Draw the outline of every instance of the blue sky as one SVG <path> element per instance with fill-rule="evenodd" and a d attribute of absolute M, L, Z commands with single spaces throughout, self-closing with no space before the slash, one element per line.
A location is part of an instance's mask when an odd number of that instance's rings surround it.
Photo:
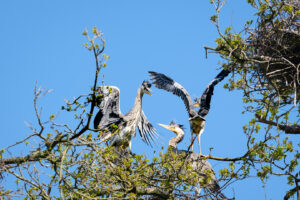
<path fill-rule="evenodd" d="M 89 31 L 94 26 L 103 31 L 106 42 L 106 48 L 105 53 L 110 56 L 107 66 L 102 72 L 105 76 L 105 84 L 119 86 L 121 93 L 121 110 L 125 113 L 132 107 L 137 90 L 142 81 L 149 78 L 147 71 L 155 71 L 167 74 L 186 88 L 193 98 L 200 96 L 206 86 L 219 71 L 218 62 L 220 58 L 210 53 L 206 60 L 203 46 L 215 46 L 214 40 L 218 37 L 215 26 L 209 20 L 210 16 L 214 14 L 214 7 L 209 4 L 209 0 L 199 0 L 181 1 L 177 0 L 151 1 L 130 0 L 126 1 L 106 1 L 102 0 L 86 1 L 34 1 L 0 1 L 1 44 L 0 79 L 2 96 L 1 100 L 2 110 L 0 115 L 2 126 L 0 148 L 23 138 L 30 133 L 29 129 L 25 126 L 24 121 L 36 123 L 34 116 L 33 103 L 33 91 L 36 80 L 40 85 L 55 90 L 39 101 L 39 106 L 43 107 L 42 115 L 46 120 L 51 113 L 57 113 L 64 103 L 64 99 L 70 99 L 81 94 L 87 94 L 93 83 L 95 65 L 93 55 L 82 46 L 86 39 L 81 34 L 86 27 Z M 209 154 L 209 148 L 213 147 L 212 155 L 233 157 L 244 154 L 246 139 L 243 134 L 242 127 L 250 117 L 242 114 L 243 106 L 241 99 L 242 95 L 240 91 L 227 92 L 221 84 L 216 87 L 210 112 L 207 118 L 206 130 L 202 136 L 202 154 Z M 144 97 L 143 108 L 146 115 L 156 128 L 161 138 L 154 150 L 142 143 L 138 135 L 133 141 L 133 152 L 144 153 L 149 157 L 162 146 L 167 146 L 169 138 L 173 136 L 171 132 L 157 126 L 157 122 L 167 124 L 172 120 L 185 125 L 187 133 L 185 139 L 179 147 L 185 149 L 190 137 L 189 131 L 188 118 L 183 102 L 178 98 L 164 91 L 152 87 L 153 95 Z M 286 187 L 286 179 L 272 178 L 266 185 L 266 189 L 262 189 L 262 184 L 258 179 L 252 178 L 231 185 L 225 192 L 229 197 L 234 193 L 237 199 L 266 199 L 282 199 Z M 252 18 L 253 10 L 242 0 L 229 0 L 222 10 L 221 19 L 221 28 L 232 25 L 236 31 L 240 31 L 245 20 Z M 72 124 L 71 118 L 62 118 L 65 114 L 60 114 L 58 121 Z M 213 166 L 217 170 L 225 165 L 212 161 Z M 194 149 L 199 150 L 196 145 Z"/>

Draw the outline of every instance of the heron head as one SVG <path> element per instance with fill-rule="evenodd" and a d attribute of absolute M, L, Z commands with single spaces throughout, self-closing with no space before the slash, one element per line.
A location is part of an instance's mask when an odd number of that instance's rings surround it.
<path fill-rule="evenodd" d="M 180 133 L 178 132 L 183 132 L 184 127 L 183 126 L 183 125 L 175 123 L 174 121 L 170 121 L 172 122 L 168 125 L 160 124 L 161 123 L 157 124 L 175 133 L 176 134 Z"/>
<path fill-rule="evenodd" d="M 194 101 L 196 102 L 192 105 L 195 107 L 200 107 L 201 103 L 201 99 L 200 98 L 196 98 Z"/>
<path fill-rule="evenodd" d="M 148 82 L 148 81 L 143 81 L 142 86 L 142 91 L 147 94 L 151 95 L 151 89 L 150 91 L 151 85 L 152 84 Z"/>

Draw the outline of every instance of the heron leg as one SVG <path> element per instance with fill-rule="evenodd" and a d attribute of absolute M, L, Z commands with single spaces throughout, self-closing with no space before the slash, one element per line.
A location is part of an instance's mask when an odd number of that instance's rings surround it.
<path fill-rule="evenodd" d="M 193 140 L 194 142 L 193 137 L 193 133 L 191 133 L 191 150 L 193 153 Z"/>
<path fill-rule="evenodd" d="M 201 134 L 198 134 L 198 139 L 199 147 L 199 151 L 200 155 L 202 155 L 201 152 L 201 147 L 200 140 Z"/>
<path fill-rule="evenodd" d="M 131 153 L 131 139 L 129 142 L 129 150 Z"/>

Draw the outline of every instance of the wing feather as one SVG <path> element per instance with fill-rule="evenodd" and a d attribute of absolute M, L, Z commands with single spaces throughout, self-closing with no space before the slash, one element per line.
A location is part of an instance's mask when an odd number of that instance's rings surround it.
<path fill-rule="evenodd" d="M 103 97 L 101 101 L 97 102 L 97 106 L 99 107 L 99 110 L 94 119 L 94 128 L 96 129 L 100 128 L 101 129 L 109 129 L 112 124 L 114 124 L 118 126 L 123 120 L 123 116 L 120 110 L 120 92 L 118 88 L 113 86 L 103 86 L 99 88 L 99 94 L 103 95 Z"/>
<path fill-rule="evenodd" d="M 214 88 L 217 84 L 223 80 L 230 72 L 229 70 L 222 70 L 207 86 L 202 95 L 200 98 L 200 109 L 198 113 L 200 116 L 205 117 L 208 113 L 210 109 L 211 98 L 213 94 Z"/>
<path fill-rule="evenodd" d="M 138 129 L 141 137 L 144 142 L 149 145 L 152 146 L 152 142 L 154 143 L 158 136 L 155 129 L 151 123 L 150 124 L 142 109 L 141 114 L 138 124 Z"/>
<path fill-rule="evenodd" d="M 194 111 L 193 105 L 193 101 L 188 93 L 183 86 L 182 86 L 169 77 L 161 73 L 153 72 L 154 71 L 149 71 L 149 72 L 152 82 L 157 88 L 165 90 L 174 94 L 180 97 L 184 102 L 186 109 L 189 113 L 190 117 L 191 116 L 193 111 Z"/>

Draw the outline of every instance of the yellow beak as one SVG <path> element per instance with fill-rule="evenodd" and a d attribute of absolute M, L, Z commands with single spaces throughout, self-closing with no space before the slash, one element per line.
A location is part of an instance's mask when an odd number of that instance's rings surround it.
<path fill-rule="evenodd" d="M 195 107 L 200 107 L 200 103 L 196 103 L 192 105 Z"/>
<path fill-rule="evenodd" d="M 146 93 L 151 96 L 153 95 L 149 92 L 153 92 L 149 89 L 144 91 L 146 92 L 144 93 Z"/>
<path fill-rule="evenodd" d="M 172 131 L 170 127 L 170 126 L 158 123 L 158 125 L 159 125 L 167 129 Z"/>

